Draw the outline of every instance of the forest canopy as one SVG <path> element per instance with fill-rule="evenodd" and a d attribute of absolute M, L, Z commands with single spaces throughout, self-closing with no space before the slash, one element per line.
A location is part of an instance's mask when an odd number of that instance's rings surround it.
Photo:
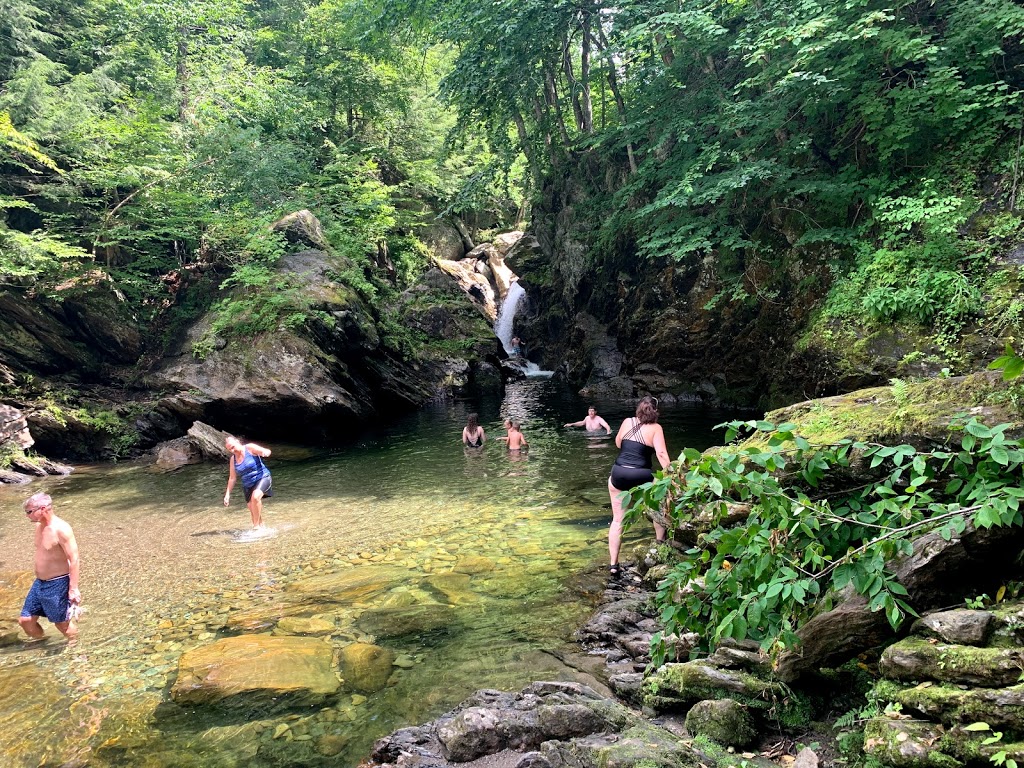
<path fill-rule="evenodd" d="M 425 263 L 414 234 L 440 214 L 477 217 L 494 224 L 512 224 L 525 197 L 596 158 L 608 172 L 592 182 L 601 224 L 593 252 L 629 238 L 641 260 L 693 261 L 713 252 L 733 300 L 744 298 L 743 275 L 752 261 L 825 260 L 839 277 L 825 310 L 832 315 L 949 325 L 977 311 L 992 246 L 1020 232 L 1020 222 L 1024 8 L 1012 0 L 889 2 L 627 0 L 613 4 L 559 0 L 325 0 L 319 3 L 114 0 L 7 0 L 0 24 L 0 270 L 9 286 L 76 267 L 103 269 L 137 305 L 159 307 L 160 277 L 200 260 L 227 267 L 271 264 L 281 248 L 266 225 L 282 214 L 308 206 L 325 222 L 332 244 L 359 265 L 384 241 L 408 277 Z"/>

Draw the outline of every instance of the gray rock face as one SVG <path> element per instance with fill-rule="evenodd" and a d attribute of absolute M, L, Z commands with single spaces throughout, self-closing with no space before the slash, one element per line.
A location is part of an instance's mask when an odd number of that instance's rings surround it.
<path fill-rule="evenodd" d="M 913 624 L 912 631 L 917 634 L 939 638 L 948 643 L 981 646 L 986 644 L 995 628 L 995 615 L 988 611 L 960 609 L 929 614 L 922 617 Z"/>
<path fill-rule="evenodd" d="M 323 250 L 330 250 L 321 223 L 309 210 L 304 209 L 287 215 L 270 225 L 272 230 L 283 232 L 290 242 L 298 243 L 308 247 Z"/>
<path fill-rule="evenodd" d="M 296 284 L 312 310 L 298 327 L 282 327 L 252 339 L 221 339 L 209 347 L 212 316 L 203 317 L 191 328 L 177 358 L 168 358 L 156 373 L 156 383 L 191 396 L 186 404 L 193 418 L 266 438 L 294 435 L 296 429 L 306 429 L 306 440 L 368 420 L 384 407 L 410 408 L 432 399 L 444 375 L 437 366 L 429 362 L 405 359 L 383 341 L 377 331 L 375 310 L 335 277 L 348 266 L 343 259 L 321 250 L 307 250 L 281 257 L 278 269 Z M 195 344 L 206 345 L 203 360 L 191 355 Z"/>
<path fill-rule="evenodd" d="M 0 404 L 0 444 L 12 443 L 19 449 L 27 449 L 33 445 L 34 441 L 29 431 L 28 424 L 22 412 L 10 405 Z"/>

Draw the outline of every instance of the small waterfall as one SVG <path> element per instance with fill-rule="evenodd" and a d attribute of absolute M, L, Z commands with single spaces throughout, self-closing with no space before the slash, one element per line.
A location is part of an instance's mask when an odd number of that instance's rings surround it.
<path fill-rule="evenodd" d="M 497 317 L 494 327 L 495 334 L 502 343 L 506 353 L 512 356 L 512 349 L 511 340 L 514 336 L 513 329 L 513 321 L 520 302 L 525 295 L 525 290 L 519 285 L 518 281 L 514 281 L 510 285 Z"/>
<path fill-rule="evenodd" d="M 520 286 L 518 281 L 514 281 L 510 285 L 497 317 L 494 327 L 495 334 L 501 342 L 505 351 L 522 369 L 528 377 L 548 378 L 553 375 L 553 371 L 545 371 L 540 369 L 538 365 L 523 358 L 514 357 L 511 341 L 515 334 L 513 328 L 515 315 L 521 302 L 526 295 L 525 290 Z"/>

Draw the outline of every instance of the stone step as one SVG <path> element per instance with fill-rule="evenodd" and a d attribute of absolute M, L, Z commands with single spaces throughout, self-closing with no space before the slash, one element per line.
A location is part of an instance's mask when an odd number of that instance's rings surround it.
<path fill-rule="evenodd" d="M 878 666 L 883 677 L 894 680 L 919 682 L 928 680 L 986 687 L 997 687 L 1013 685 L 1018 682 L 1024 669 L 1024 648 L 987 648 L 939 643 L 918 637 L 908 637 L 890 646 L 883 652 Z"/>

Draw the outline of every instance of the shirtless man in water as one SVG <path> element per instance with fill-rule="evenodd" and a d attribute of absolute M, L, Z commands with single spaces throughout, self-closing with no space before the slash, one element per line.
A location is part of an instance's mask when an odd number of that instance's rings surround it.
<path fill-rule="evenodd" d="M 602 417 L 598 416 L 595 408 L 592 405 L 588 410 L 588 414 L 585 419 L 575 422 L 565 424 L 564 428 L 581 426 L 585 427 L 586 431 L 591 432 L 596 431 L 603 427 L 610 436 L 611 430 L 609 425 Z"/>
<path fill-rule="evenodd" d="M 78 635 L 74 617 L 81 600 L 79 589 L 79 557 L 77 544 L 71 526 L 53 513 L 52 498 L 44 493 L 37 493 L 26 500 L 23 506 L 29 521 L 35 524 L 35 548 L 34 567 L 36 578 L 28 594 L 18 622 L 31 639 L 41 639 L 45 634 L 38 620 L 43 615 L 71 641 Z"/>

